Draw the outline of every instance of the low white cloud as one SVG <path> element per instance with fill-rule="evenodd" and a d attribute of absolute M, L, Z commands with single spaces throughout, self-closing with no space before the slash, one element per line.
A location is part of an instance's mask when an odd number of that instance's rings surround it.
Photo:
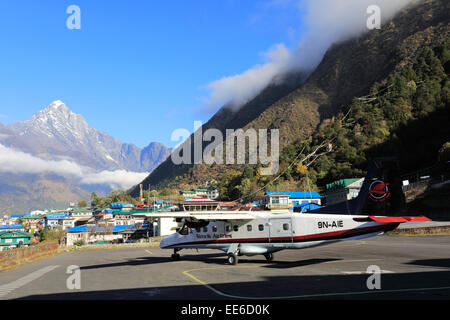
<path fill-rule="evenodd" d="M 221 106 L 228 103 L 232 107 L 237 109 L 253 98 L 275 79 L 290 71 L 303 71 L 308 74 L 319 64 L 327 50 L 332 44 L 352 38 L 368 31 L 367 20 L 370 16 L 367 12 L 367 8 L 372 5 L 376 5 L 380 8 L 382 23 L 390 19 L 401 9 L 413 0 L 410 0 L 286 0 L 270 0 L 265 7 L 285 7 L 290 6 L 296 9 L 302 15 L 302 19 L 305 30 L 301 39 L 298 39 L 295 49 L 289 51 L 283 43 L 278 44 L 269 49 L 266 55 L 266 62 L 262 65 L 255 66 L 237 75 L 223 77 L 205 86 L 210 92 L 209 98 L 204 99 L 204 106 L 198 111 L 208 112 L 215 111 Z"/>
<path fill-rule="evenodd" d="M 205 87 L 211 91 L 210 97 L 204 100 L 204 107 L 199 111 L 209 111 L 213 110 L 219 105 L 229 103 L 234 107 L 238 107 L 244 104 L 253 98 L 279 74 L 288 71 L 289 61 L 291 58 L 291 54 L 284 44 L 276 44 L 266 52 L 261 54 L 265 56 L 266 64 L 255 66 L 241 74 L 232 76 L 225 77 L 219 80 L 212 82 Z"/>
<path fill-rule="evenodd" d="M 92 173 L 86 175 L 81 178 L 81 183 L 86 184 L 105 184 L 109 185 L 113 189 L 127 189 L 137 184 L 142 181 L 147 177 L 149 173 L 143 172 L 133 172 L 122 170 L 108 171 L 104 170 L 104 171 Z"/>
<path fill-rule="evenodd" d="M 8 173 L 27 174 L 25 173 L 34 174 L 48 172 L 54 173 L 62 176 L 71 178 L 82 184 L 105 184 L 109 186 L 113 189 L 127 189 L 143 180 L 150 173 L 144 172 L 133 172 L 122 170 L 109 171 L 105 170 L 99 172 L 89 167 L 83 166 L 69 160 L 45 160 L 27 153 L 11 148 L 5 146 L 0 143 L 0 172 Z"/>

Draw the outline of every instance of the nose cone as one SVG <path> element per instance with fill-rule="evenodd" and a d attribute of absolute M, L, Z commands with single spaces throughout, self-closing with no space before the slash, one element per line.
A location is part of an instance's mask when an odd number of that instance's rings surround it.
<path fill-rule="evenodd" d="M 161 239 L 160 244 L 160 248 L 164 248 L 168 246 L 168 244 L 167 237 L 165 237 Z"/>
<path fill-rule="evenodd" d="M 175 240 L 175 235 L 172 234 L 172 235 L 165 236 L 165 237 L 161 239 L 160 244 L 160 248 L 165 248 L 169 247 L 174 244 Z"/>

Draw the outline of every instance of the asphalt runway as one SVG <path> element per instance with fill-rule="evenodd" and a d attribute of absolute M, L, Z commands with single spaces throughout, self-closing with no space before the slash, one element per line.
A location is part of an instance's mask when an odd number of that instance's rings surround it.
<path fill-rule="evenodd" d="M 227 265 L 225 254 L 214 250 L 181 250 L 181 261 L 171 261 L 172 251 L 155 248 L 145 248 L 110 250 L 91 250 L 63 253 L 48 259 L 34 262 L 13 270 L 0 273 L 0 299 L 89 300 L 200 300 L 243 299 L 247 300 L 266 299 L 365 299 L 450 299 L 450 237 L 445 236 L 423 237 L 399 237 L 383 235 L 363 240 L 341 242 L 325 246 L 300 250 L 286 250 L 276 253 L 273 262 L 267 263 L 263 256 L 240 257 L 238 266 Z M 77 273 L 71 266 L 79 267 L 79 290 L 74 277 Z M 367 270 L 380 271 L 378 280 L 374 280 L 374 275 Z M 371 276 L 370 284 L 379 286 L 369 290 L 367 282 Z"/>

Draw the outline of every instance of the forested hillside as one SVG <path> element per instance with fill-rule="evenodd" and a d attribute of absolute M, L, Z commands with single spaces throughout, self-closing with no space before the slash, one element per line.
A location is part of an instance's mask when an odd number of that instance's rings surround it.
<path fill-rule="evenodd" d="M 369 158 L 383 154 L 397 154 L 404 164 L 404 170 L 412 170 L 436 161 L 437 152 L 449 138 L 448 128 L 448 40 L 450 33 L 448 18 L 450 2 L 440 0 L 426 0 L 417 5 L 407 7 L 379 30 L 373 30 L 357 38 L 333 45 L 327 52 L 319 65 L 306 81 L 296 81 L 290 89 L 272 91 L 270 87 L 235 113 L 224 107 L 203 128 L 234 128 L 253 129 L 279 128 L 281 151 L 279 178 L 259 175 L 258 166 L 202 164 L 175 166 L 169 159 L 157 168 L 143 183 L 154 188 L 177 189 L 204 185 L 207 180 L 216 179 L 223 199 L 234 199 L 244 196 L 249 200 L 260 195 L 259 189 L 269 183 L 266 189 L 281 190 L 315 189 L 334 179 L 363 176 Z M 332 141 L 332 151 L 320 157 L 307 168 L 297 163 L 288 168 L 303 148 L 304 155 L 325 141 Z M 133 187 L 131 194 L 136 196 L 138 189 Z"/>
<path fill-rule="evenodd" d="M 253 193 L 268 183 L 266 190 L 312 189 L 316 190 L 321 186 L 339 179 L 364 176 L 367 165 L 371 158 L 388 155 L 399 157 L 402 173 L 406 173 L 433 165 L 439 160 L 443 164 L 450 159 L 450 39 L 447 39 L 443 44 L 435 48 L 425 47 L 413 64 L 391 74 L 385 81 L 375 83 L 370 89 L 367 96 L 357 97 L 334 118 L 324 123 L 313 137 L 290 145 L 283 149 L 281 156 L 280 172 L 284 173 L 274 183 L 270 183 L 274 179 L 258 175 L 258 168 L 247 166 L 243 173 L 232 171 L 223 175 L 219 182 L 221 194 L 228 199 L 250 196 L 249 199 L 257 198 L 262 192 Z M 332 150 L 322 149 L 323 154 L 307 168 L 308 161 L 300 162 L 303 157 L 317 148 L 321 144 L 328 141 L 332 143 Z"/>

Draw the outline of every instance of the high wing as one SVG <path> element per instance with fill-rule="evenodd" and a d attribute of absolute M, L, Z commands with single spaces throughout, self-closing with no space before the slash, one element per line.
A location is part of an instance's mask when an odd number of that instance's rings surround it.
<path fill-rule="evenodd" d="M 198 221 L 202 220 L 206 221 L 217 220 L 247 220 L 247 221 L 255 219 L 255 215 L 248 213 L 239 213 L 235 211 L 182 211 L 178 212 L 159 212 L 149 213 L 142 215 L 148 218 L 184 218 L 191 221 Z"/>

